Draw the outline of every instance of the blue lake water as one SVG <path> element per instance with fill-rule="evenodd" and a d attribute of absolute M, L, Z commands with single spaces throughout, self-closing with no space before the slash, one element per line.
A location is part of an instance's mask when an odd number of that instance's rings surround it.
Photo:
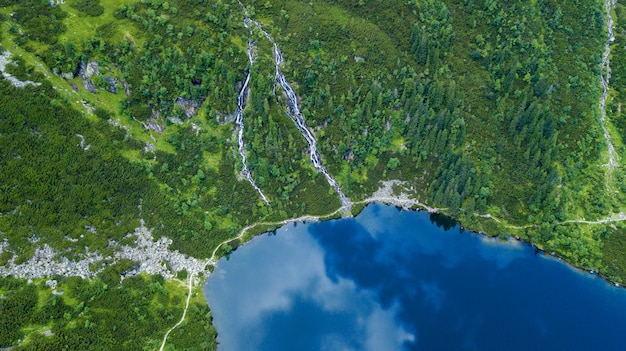
<path fill-rule="evenodd" d="M 593 275 L 576 270 L 517 241 L 503 242 L 460 230 L 457 226 L 445 230 L 432 223 L 428 213 L 400 211 L 390 206 L 371 205 L 355 218 L 288 226 L 256 238 L 234 252 L 229 260 L 222 259 L 205 285 L 205 295 L 211 309 L 221 351 L 263 350 L 606 350 L 626 350 L 626 290 L 611 285 Z"/>

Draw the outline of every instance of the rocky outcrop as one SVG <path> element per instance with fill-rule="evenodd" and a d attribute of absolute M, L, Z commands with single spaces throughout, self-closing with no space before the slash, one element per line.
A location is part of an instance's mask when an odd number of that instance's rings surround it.
<path fill-rule="evenodd" d="M 184 123 L 180 118 L 171 116 L 169 117 L 167 117 L 167 121 L 168 121 L 173 124 L 179 125 Z"/>
<path fill-rule="evenodd" d="M 153 153 L 157 150 L 156 149 L 155 145 L 149 142 L 146 142 L 144 148 L 144 153 Z"/>
<path fill-rule="evenodd" d="M 124 88 L 125 94 L 128 98 L 130 95 L 130 90 L 128 85 L 125 80 L 121 80 L 120 82 L 123 88 Z"/>
<path fill-rule="evenodd" d="M 80 62 L 79 75 L 83 80 L 91 78 L 94 75 L 99 75 L 99 65 L 97 62 L 93 61 L 88 61 L 86 63 L 84 62 Z"/>
<path fill-rule="evenodd" d="M 64 80 L 70 80 L 75 78 L 74 73 L 72 72 L 61 72 L 60 75 Z"/>
<path fill-rule="evenodd" d="M 88 151 L 91 146 L 91 144 L 89 144 L 85 145 L 85 140 L 84 136 L 80 134 L 76 134 L 76 138 L 77 136 L 80 140 L 80 142 L 78 146 L 80 146 L 83 150 Z"/>
<path fill-rule="evenodd" d="M 92 253 L 87 250 L 82 261 L 71 261 L 65 257 L 58 257 L 57 253 L 47 243 L 41 247 L 36 248 L 33 257 L 26 261 L 20 264 L 15 264 L 15 257 L 11 258 L 6 266 L 0 266 L 0 276 L 10 276 L 28 279 L 50 277 L 55 275 L 70 276 L 77 276 L 83 278 L 92 277 L 95 273 L 90 268 L 91 265 L 98 266 L 103 261 L 104 257 L 96 253 Z"/>
<path fill-rule="evenodd" d="M 108 92 L 115 94 L 117 93 L 117 89 L 116 84 L 117 86 L 117 81 L 116 79 L 109 76 L 104 76 L 105 81 L 107 82 L 108 86 L 106 89 Z"/>
<path fill-rule="evenodd" d="M 125 273 L 125 276 L 132 276 L 140 273 L 155 274 L 159 274 L 168 279 L 174 278 L 176 272 L 185 270 L 192 275 L 203 271 L 205 267 L 205 263 L 195 258 L 186 256 L 176 251 L 170 251 L 168 248 L 171 244 L 173 240 L 163 237 L 155 241 L 150 230 L 144 226 L 143 221 L 140 227 L 137 228 L 134 233 L 127 235 L 127 238 L 135 237 L 135 247 L 123 246 L 120 251 L 115 254 L 115 257 L 119 259 L 129 259 L 136 262 L 140 262 L 139 266 L 132 270 Z"/>
<path fill-rule="evenodd" d="M 83 87 L 88 91 L 95 94 L 97 91 L 95 84 L 89 80 L 93 75 L 99 75 L 99 66 L 97 62 L 94 61 L 82 62 L 82 60 L 80 64 L 78 76 L 81 77 L 83 83 Z"/>
<path fill-rule="evenodd" d="M 1 242 L 0 240 L 0 255 L 2 255 L 7 247 L 9 246 L 8 241 L 5 237 Z"/>
<path fill-rule="evenodd" d="M 182 97 L 178 97 L 175 99 L 175 103 L 182 107 L 185 112 L 185 117 L 190 118 L 194 117 L 197 113 L 200 106 L 200 103 L 194 101 L 189 99 L 186 99 Z"/>
<path fill-rule="evenodd" d="M 16 264 L 16 256 L 12 257 L 6 265 L 0 267 L 0 277 L 10 276 L 27 279 L 48 278 L 56 276 L 77 276 L 83 278 L 93 277 L 100 273 L 108 264 L 124 259 L 129 259 L 138 263 L 132 270 L 124 273 L 125 277 L 133 276 L 141 273 L 154 274 L 159 274 L 168 279 L 174 278 L 177 272 L 185 270 L 192 275 L 203 272 L 206 266 L 205 262 L 168 249 L 173 240 L 163 237 L 155 241 L 151 231 L 144 224 L 142 219 L 139 226 L 134 232 L 127 235 L 124 239 L 134 239 L 134 245 L 120 245 L 116 242 L 110 241 L 108 246 L 116 251 L 113 255 L 105 257 L 97 252 L 90 252 L 87 247 L 84 254 L 80 255 L 81 260 L 71 260 L 62 256 L 47 244 L 36 248 L 33 257 L 20 264 Z M 9 244 L 5 240 L 0 242 L 0 254 L 8 250 Z M 56 285 L 56 281 L 48 281 L 47 285 L 54 289 Z"/>
<path fill-rule="evenodd" d="M 165 127 L 162 124 L 158 123 L 156 119 L 152 118 L 150 118 L 144 123 L 144 127 L 149 130 L 152 130 L 160 134 L 164 131 Z"/>
<path fill-rule="evenodd" d="M 14 87 L 22 88 L 28 85 L 39 86 L 41 83 L 29 81 L 22 81 L 13 76 L 6 71 L 6 67 L 10 62 L 11 53 L 8 51 L 4 51 L 0 56 L 0 72 L 6 80 L 8 80 Z"/>
<path fill-rule="evenodd" d="M 89 80 L 85 79 L 83 79 L 83 87 L 88 91 L 95 94 L 97 91 L 95 84 Z"/>
<path fill-rule="evenodd" d="M 224 114 L 218 111 L 216 111 L 216 120 L 219 125 L 224 125 L 233 122 L 235 122 L 237 116 L 235 113 L 229 114 Z"/>

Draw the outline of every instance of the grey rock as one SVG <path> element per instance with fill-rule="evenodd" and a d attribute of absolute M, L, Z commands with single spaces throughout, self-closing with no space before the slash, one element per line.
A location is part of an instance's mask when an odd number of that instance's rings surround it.
<path fill-rule="evenodd" d="M 182 107 L 185 111 L 185 115 L 187 118 L 191 118 L 197 114 L 200 105 L 199 103 L 192 100 L 183 98 L 182 97 L 178 97 L 175 99 L 175 103 Z"/>
<path fill-rule="evenodd" d="M 90 81 L 86 79 L 83 79 L 83 85 L 86 90 L 92 93 L 97 93 L 96 87 L 93 82 Z"/>
<path fill-rule="evenodd" d="M 46 244 L 36 248 L 33 257 L 18 265 L 15 261 L 15 256 L 10 259 L 6 265 L 0 266 L 0 277 L 11 276 L 31 280 L 36 278 L 50 278 L 57 275 L 66 276 L 76 276 L 84 279 L 95 276 L 105 269 L 107 264 L 122 259 L 129 259 L 138 263 L 134 269 L 121 273 L 121 278 L 130 277 L 142 273 L 162 275 L 165 279 L 173 279 L 177 273 L 184 270 L 191 274 L 197 274 L 203 272 L 206 267 L 206 262 L 184 255 L 177 251 L 171 251 L 168 247 L 172 244 L 172 240 L 165 237 L 155 240 L 150 229 L 145 226 L 143 219 L 140 219 L 140 226 L 126 236 L 125 239 L 134 239 L 132 245 L 121 245 L 114 241 L 109 241 L 108 245 L 116 250 L 113 256 L 104 257 L 97 252 L 91 252 L 87 247 L 84 254 L 80 254 L 78 260 L 68 260 Z M 56 295 L 62 295 L 64 291 L 57 291 L 58 281 L 49 279 L 44 283 L 52 289 L 52 293 Z M 6 240 L 0 241 L 0 245 L 7 245 Z"/>
<path fill-rule="evenodd" d="M 165 130 L 164 126 L 158 123 L 155 119 L 151 118 L 152 119 L 147 120 L 145 124 L 144 125 L 146 129 L 155 131 L 156 132 L 160 134 Z"/>
<path fill-rule="evenodd" d="M 218 111 L 216 111 L 216 121 L 217 121 L 219 125 L 224 125 L 228 123 L 235 122 L 236 118 L 236 114 L 235 113 L 229 114 L 223 114 Z"/>
<path fill-rule="evenodd" d="M 81 62 L 79 71 L 79 75 L 84 79 L 87 79 L 94 75 L 98 75 L 99 73 L 99 66 L 97 62 L 93 61 L 88 61 L 87 63 L 83 62 Z"/>
<path fill-rule="evenodd" d="M 126 81 L 122 80 L 120 82 L 121 84 L 124 89 L 126 96 L 129 97 L 130 95 L 130 90 L 128 84 L 127 85 Z"/>
<path fill-rule="evenodd" d="M 111 93 L 116 94 L 117 92 L 116 86 L 117 82 L 117 80 L 116 79 L 109 76 L 104 76 L 104 78 L 107 82 L 108 83 L 108 87 L 106 90 Z"/>
<path fill-rule="evenodd" d="M 68 80 L 74 79 L 75 77 L 73 72 L 62 72 L 60 75 L 63 79 Z"/>
<path fill-rule="evenodd" d="M 19 88 L 23 88 L 28 85 L 32 85 L 37 86 L 41 85 L 41 83 L 27 80 L 28 81 L 22 81 L 13 76 L 6 71 L 7 65 L 11 64 L 11 59 L 10 61 L 11 53 L 8 51 L 4 51 L 2 54 L 0 51 L 0 74 L 14 86 Z"/>
<path fill-rule="evenodd" d="M 155 145 L 149 142 L 146 142 L 144 149 L 144 152 L 147 153 L 152 152 L 153 154 L 156 150 L 156 149 Z"/>
<path fill-rule="evenodd" d="M 74 91 L 74 92 L 78 92 L 78 86 L 74 83 L 70 83 L 70 85 Z"/>
<path fill-rule="evenodd" d="M 354 154 L 352 150 L 353 149 L 349 149 L 345 151 L 343 156 L 342 156 L 344 160 L 349 161 L 353 161 L 354 159 Z"/>
<path fill-rule="evenodd" d="M 171 116 L 169 117 L 167 117 L 167 121 L 171 122 L 170 123 L 179 125 L 184 123 L 180 118 Z"/>

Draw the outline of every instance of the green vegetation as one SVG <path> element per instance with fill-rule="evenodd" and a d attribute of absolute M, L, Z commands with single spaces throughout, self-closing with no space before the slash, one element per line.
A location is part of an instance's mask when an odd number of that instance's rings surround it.
<path fill-rule="evenodd" d="M 54 291 L 42 281 L 28 284 L 24 281 L 11 278 L 0 278 L 0 292 L 6 293 L 0 301 L 0 307 L 3 317 L 0 323 L 0 347 L 11 346 L 21 339 L 23 344 L 14 350 L 108 350 L 115 349 L 134 350 L 157 349 L 166 330 L 180 318 L 185 304 L 186 288 L 177 281 L 167 282 L 157 276 L 138 276 L 110 285 L 99 279 L 88 281 L 76 277 L 60 279 Z M 186 324 L 170 340 L 175 349 L 204 349 L 215 348 L 215 330 L 210 324 L 210 314 L 200 291 L 194 291 Z"/>
<path fill-rule="evenodd" d="M 71 259 L 80 259 L 87 251 L 111 254 L 110 241 L 132 243 L 126 236 L 143 220 L 156 236 L 172 238 L 172 249 L 205 260 L 221 242 L 235 238 L 246 226 L 261 222 L 243 240 L 288 218 L 332 213 L 341 205 L 335 192 L 310 164 L 306 142 L 285 112 L 285 100 L 276 86 L 271 43 L 255 28 L 251 39 L 240 5 L 234 0 L 72 0 L 52 7 L 47 1 L 0 0 L 0 43 L 14 57 L 6 70 L 17 78 L 42 83 L 17 89 L 0 77 L 0 242 L 6 238 L 7 248 L 0 255 L 0 264 L 25 262 L 44 243 Z M 623 166 L 608 172 L 606 142 L 600 122 L 601 61 L 607 34 L 602 0 L 577 0 L 565 7 L 557 1 L 434 0 L 300 1 L 245 1 L 250 16 L 261 22 L 282 49 L 285 60 L 284 73 L 299 97 L 304 116 L 316 136 L 324 164 L 353 202 L 365 200 L 387 179 L 401 179 L 417 201 L 443 210 L 468 228 L 496 235 L 517 235 L 584 268 L 596 269 L 616 281 L 626 282 L 626 232 L 622 222 L 601 222 L 626 210 Z M 142 275 L 120 281 L 119 276 L 137 266 L 137 261 L 111 265 L 93 280 L 56 277 L 64 295 L 56 295 L 39 280 L 32 284 L 10 278 L 0 279 L 0 347 L 16 346 L 20 349 L 158 349 L 164 333 L 180 319 L 187 291 L 180 281 Z M 621 113 L 626 85 L 626 6 L 616 6 L 616 41 L 612 44 L 611 75 L 606 126 L 621 161 L 625 159 L 626 114 Z M 184 323 L 170 334 L 166 349 L 204 349 L 216 347 L 209 313 L 197 288 Z M 232 123 L 219 124 L 236 110 L 237 95 L 248 70 L 251 78 L 245 114 L 244 138 L 251 175 L 270 200 L 266 206 L 249 183 L 238 178 L 241 165 Z M 257 43 L 258 59 L 251 68 L 246 51 L 249 38 Z M 242 242 L 234 240 L 217 251 L 224 256 Z"/>
<path fill-rule="evenodd" d="M 622 187 L 622 183 L 605 181 L 606 145 L 599 122 L 600 62 L 606 38 L 602 3 L 598 1 L 578 1 L 575 9 L 563 9 L 557 2 L 433 1 L 371 1 L 360 3 L 337 1 L 306 4 L 292 1 L 273 2 L 269 7 L 261 1 L 253 2 L 257 17 L 272 24 L 287 60 L 288 76 L 295 77 L 308 123 L 319 130 L 321 149 L 331 173 L 337 174 L 343 186 L 353 198 L 361 198 L 375 190 L 380 179 L 395 178 L 412 181 L 420 200 L 433 206 L 447 208 L 447 212 L 471 228 L 482 230 L 486 221 L 475 215 L 489 213 L 503 220 L 500 225 L 490 224 L 494 234 L 507 230 L 506 225 L 558 226 L 560 222 L 577 218 L 598 219 L 622 211 L 624 202 L 621 193 L 610 193 L 611 186 Z M 563 254 L 576 264 L 591 267 L 602 266 L 601 238 L 596 229 L 574 230 L 553 230 L 543 235 L 519 233 L 549 250 Z M 585 244 L 570 245 L 571 239 Z"/>
<path fill-rule="evenodd" d="M 622 165 L 626 157 L 626 145 L 625 141 L 626 129 L 626 114 L 622 114 L 622 105 L 626 100 L 626 52 L 622 49 L 626 43 L 626 37 L 624 30 L 626 30 L 626 6 L 618 4 L 613 15 L 615 22 L 615 40 L 611 45 L 611 74 L 609 95 L 607 101 L 607 107 L 608 129 Z M 626 252 L 626 232 L 623 226 L 609 226 L 600 230 L 603 245 L 602 250 L 603 258 L 608 274 L 613 280 L 626 281 L 626 256 L 622 253 Z M 616 168 L 613 181 L 616 193 L 621 196 L 622 204 L 625 190 L 623 180 L 626 175 L 624 168 Z"/>

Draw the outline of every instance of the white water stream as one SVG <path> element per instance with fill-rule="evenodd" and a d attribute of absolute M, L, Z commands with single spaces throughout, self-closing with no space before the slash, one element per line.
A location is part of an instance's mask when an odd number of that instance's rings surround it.
<path fill-rule="evenodd" d="M 244 120 L 243 112 L 245 108 L 247 98 L 249 95 L 249 88 L 251 69 L 249 69 L 237 99 L 237 108 L 235 112 L 235 123 L 237 127 L 238 143 L 238 152 L 242 159 L 242 168 L 241 173 L 250 183 L 259 194 L 264 202 L 269 206 L 269 201 L 265 195 L 255 182 L 247 165 L 245 143 L 243 138 L 244 130 Z M 247 52 L 250 64 L 250 68 L 254 65 L 256 58 L 255 50 L 256 46 L 254 42 L 251 39 L 248 43 Z"/>
<path fill-rule="evenodd" d="M 335 178 L 329 174 L 322 162 L 319 152 L 317 150 L 317 142 L 314 135 L 308 126 L 303 116 L 299 106 L 297 96 L 293 89 L 287 81 L 281 69 L 284 61 L 281 50 L 271 35 L 264 30 L 261 22 L 253 21 L 249 18 L 247 9 L 240 3 L 243 9 L 245 17 L 244 20 L 244 25 L 250 29 L 252 24 L 258 28 L 263 34 L 273 45 L 273 57 L 275 64 L 275 81 L 281 88 L 285 95 L 287 103 L 286 113 L 292 120 L 309 145 L 309 154 L 312 165 L 318 172 L 323 174 L 332 188 L 336 191 L 340 198 L 341 204 L 343 209 L 350 210 L 352 206 L 352 201 L 344 194 Z"/>
<path fill-rule="evenodd" d="M 611 11 L 617 4 L 617 0 L 605 0 L 605 7 L 607 20 L 605 25 L 607 25 L 608 37 L 605 43 L 605 49 L 603 53 L 601 66 L 602 70 L 601 77 L 601 81 L 603 88 L 603 93 L 599 104 L 601 112 L 600 120 L 607 145 L 609 156 L 608 166 L 610 175 L 613 175 L 614 168 L 618 166 L 617 157 L 610 135 L 606 126 L 606 105 L 609 89 L 609 81 L 611 76 L 610 61 L 610 46 L 614 40 L 614 22 L 612 16 Z"/>

